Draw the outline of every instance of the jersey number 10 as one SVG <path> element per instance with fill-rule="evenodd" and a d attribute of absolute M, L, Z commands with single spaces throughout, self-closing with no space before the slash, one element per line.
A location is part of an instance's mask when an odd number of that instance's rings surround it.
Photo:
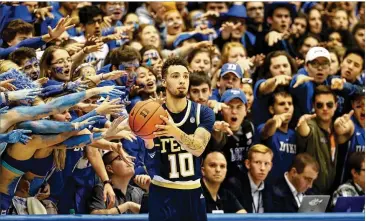
<path fill-rule="evenodd" d="M 168 155 L 168 159 L 170 163 L 170 169 L 169 177 L 170 179 L 179 178 L 180 176 L 184 177 L 193 176 L 194 174 L 193 156 L 191 153 L 185 152 L 187 153 L 171 154 Z M 177 168 L 179 163 L 179 173 Z M 177 159 L 177 155 L 178 157 L 178 162 Z"/>

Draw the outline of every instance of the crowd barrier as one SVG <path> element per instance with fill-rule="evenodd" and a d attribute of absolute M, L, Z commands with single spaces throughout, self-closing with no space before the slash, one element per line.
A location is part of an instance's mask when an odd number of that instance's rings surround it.
<path fill-rule="evenodd" d="M 365 221 L 365 213 L 327 213 L 309 214 L 303 213 L 281 214 L 277 213 L 275 214 L 208 214 L 208 221 L 295 221 L 293 220 L 300 221 Z M 103 221 L 101 220 L 111 221 L 115 220 L 122 221 L 147 221 L 149 216 L 145 215 L 46 215 L 12 216 L 0 216 L 1 221 L 16 221 L 24 220 L 51 221 L 55 220 L 60 221 Z"/>

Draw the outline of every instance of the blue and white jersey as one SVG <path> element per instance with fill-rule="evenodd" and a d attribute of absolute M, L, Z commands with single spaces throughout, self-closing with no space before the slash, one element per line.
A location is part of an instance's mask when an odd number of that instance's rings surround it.
<path fill-rule="evenodd" d="M 174 137 L 160 137 L 154 139 L 155 146 L 151 149 L 147 150 L 148 155 L 152 158 L 151 168 L 148 168 L 150 176 L 155 178 L 158 177 L 163 179 L 163 181 L 195 181 L 201 179 L 201 158 L 195 156 L 186 150 L 178 143 Z M 189 135 L 194 133 L 199 126 L 211 133 L 215 119 L 213 111 L 209 108 L 188 100 L 187 101 L 187 107 L 181 112 L 176 114 L 169 112 L 176 126 Z M 165 105 L 162 106 L 167 109 Z"/>
<path fill-rule="evenodd" d="M 289 169 L 291 165 L 293 160 L 297 153 L 296 138 L 296 134 L 294 130 L 290 129 L 285 133 L 277 129 L 274 135 L 265 140 L 263 140 L 260 142 L 270 148 L 273 152 L 274 156 L 273 157 L 273 166 L 269 176 L 276 178 L 281 177 Z M 258 125 L 257 132 L 259 137 L 261 132 L 265 124 Z"/>

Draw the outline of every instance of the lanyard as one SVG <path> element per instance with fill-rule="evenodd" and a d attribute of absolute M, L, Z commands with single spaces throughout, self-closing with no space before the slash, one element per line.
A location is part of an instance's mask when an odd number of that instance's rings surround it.
<path fill-rule="evenodd" d="M 254 202 L 254 197 L 253 200 L 252 204 L 254 211 L 254 213 L 259 213 L 261 200 L 262 196 L 261 191 L 258 191 L 258 195 L 257 206 L 257 208 Z"/>

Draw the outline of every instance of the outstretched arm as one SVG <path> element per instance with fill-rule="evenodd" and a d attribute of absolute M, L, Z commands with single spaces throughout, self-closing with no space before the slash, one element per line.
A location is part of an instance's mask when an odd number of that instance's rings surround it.
<path fill-rule="evenodd" d="M 346 142 L 350 139 L 353 134 L 355 129 L 354 124 L 351 118 L 354 112 L 353 110 L 349 113 L 347 113 L 342 116 L 337 118 L 334 123 L 334 128 L 337 135 L 337 142 L 340 144 L 342 144 Z"/>

